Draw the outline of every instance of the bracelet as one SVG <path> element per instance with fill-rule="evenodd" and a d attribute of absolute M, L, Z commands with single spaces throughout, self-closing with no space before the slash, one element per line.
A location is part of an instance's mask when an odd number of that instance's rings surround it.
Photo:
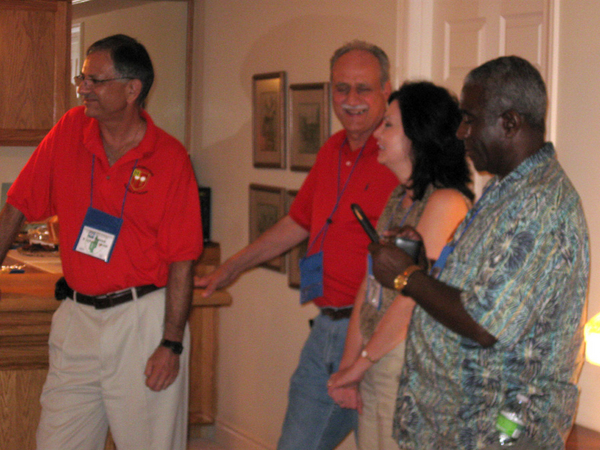
<path fill-rule="evenodd" d="M 370 358 L 368 354 L 366 349 L 363 349 L 360 355 L 362 357 L 368 360 L 370 363 L 375 364 L 376 362 L 376 361 Z"/>
<path fill-rule="evenodd" d="M 394 287 L 397 292 L 403 293 L 404 288 L 407 286 L 409 279 L 415 272 L 424 270 L 420 266 L 416 265 L 411 265 L 401 274 L 398 275 L 394 280 Z"/>

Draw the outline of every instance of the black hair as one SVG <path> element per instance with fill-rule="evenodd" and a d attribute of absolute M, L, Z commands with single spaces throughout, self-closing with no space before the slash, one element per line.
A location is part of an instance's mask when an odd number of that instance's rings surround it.
<path fill-rule="evenodd" d="M 474 195 L 468 185 L 471 180 L 470 172 L 465 156 L 464 143 L 455 136 L 462 118 L 456 97 L 444 88 L 425 81 L 417 82 L 405 82 L 400 89 L 390 95 L 388 102 L 398 101 L 405 135 L 409 138 L 412 144 L 411 156 L 413 164 L 412 172 L 408 187 L 413 189 L 413 200 L 421 200 L 430 184 L 438 188 L 455 188 L 473 201 Z"/>
<path fill-rule="evenodd" d="M 117 34 L 97 41 L 88 48 L 86 55 L 99 51 L 108 51 L 114 64 L 115 69 L 120 76 L 138 79 L 142 82 L 142 89 L 136 101 L 140 107 L 144 107 L 147 96 L 153 83 L 154 77 L 153 66 L 149 54 L 143 45 L 133 38 L 122 34 Z"/>

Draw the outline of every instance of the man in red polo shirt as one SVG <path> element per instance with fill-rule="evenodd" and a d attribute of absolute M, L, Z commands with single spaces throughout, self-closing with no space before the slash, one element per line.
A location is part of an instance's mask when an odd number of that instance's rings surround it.
<path fill-rule="evenodd" d="M 377 163 L 378 148 L 372 134 L 383 118 L 387 99 L 391 91 L 388 58 L 380 48 L 362 41 L 354 41 L 336 50 L 331 60 L 331 77 L 334 111 L 345 128 L 331 137 L 320 150 L 315 163 L 296 197 L 289 214 L 249 245 L 230 258 L 213 273 L 195 281 L 197 286 L 206 288 L 206 295 L 233 282 L 241 273 L 284 252 L 309 237 L 308 257 L 301 263 L 301 301 L 313 301 L 320 309 L 302 353 L 299 365 L 291 380 L 288 408 L 278 446 L 279 450 L 333 449 L 357 426 L 356 409 L 357 395 L 354 389 L 346 389 L 347 401 L 342 409 L 328 396 L 326 384 L 330 375 L 338 370 L 343 351 L 348 321 L 357 290 L 365 274 L 368 238 L 351 212 L 350 203 L 360 203 L 371 222 L 375 223 L 392 190 L 397 184 L 397 179 L 387 168 Z"/>
<path fill-rule="evenodd" d="M 108 425 L 119 450 L 185 450 L 187 439 L 187 401 L 189 333 L 185 327 L 192 299 L 192 264 L 202 251 L 202 241 L 198 189 L 189 158 L 181 143 L 154 125 L 143 106 L 154 77 L 152 64 L 144 46 L 128 36 L 115 35 L 96 42 L 89 49 L 80 76 L 75 78 L 84 104 L 67 112 L 42 141 L 9 191 L 7 202 L 0 216 L 0 260 L 3 259 L 24 219 L 39 220 L 57 214 L 60 225 L 60 249 L 64 278 L 56 287 L 63 301 L 53 317 L 49 341 L 50 368 L 41 398 L 42 412 L 37 434 L 37 450 L 91 450 L 103 447 Z"/>

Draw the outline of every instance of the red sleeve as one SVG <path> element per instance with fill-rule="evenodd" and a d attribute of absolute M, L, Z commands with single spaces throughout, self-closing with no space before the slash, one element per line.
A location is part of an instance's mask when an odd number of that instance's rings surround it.
<path fill-rule="evenodd" d="M 9 190 L 6 201 L 23 213 L 28 221 L 39 221 L 56 214 L 51 200 L 52 182 L 55 152 L 60 145 L 61 130 L 70 128 L 70 115 L 68 112 L 51 130 L 45 137 L 36 149 Z"/>
<path fill-rule="evenodd" d="M 179 174 L 174 178 L 174 182 L 170 184 L 167 198 L 171 199 L 164 212 L 157 238 L 157 242 L 160 258 L 168 262 L 195 260 L 200 256 L 203 248 L 203 241 L 198 187 L 189 158 L 186 154 L 180 168 L 175 171 Z"/>
<path fill-rule="evenodd" d="M 290 208 L 289 214 L 292 219 L 306 230 L 310 231 L 310 226 L 312 215 L 313 198 L 316 186 L 316 182 L 318 177 L 317 172 L 317 165 L 315 164 L 304 181 Z"/>

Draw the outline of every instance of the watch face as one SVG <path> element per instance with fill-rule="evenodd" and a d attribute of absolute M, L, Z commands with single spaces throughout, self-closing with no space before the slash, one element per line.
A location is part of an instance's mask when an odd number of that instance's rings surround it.
<path fill-rule="evenodd" d="M 166 347 L 168 348 L 176 354 L 179 355 L 183 352 L 183 346 L 181 342 L 170 341 L 165 339 L 161 342 L 161 345 Z"/>

